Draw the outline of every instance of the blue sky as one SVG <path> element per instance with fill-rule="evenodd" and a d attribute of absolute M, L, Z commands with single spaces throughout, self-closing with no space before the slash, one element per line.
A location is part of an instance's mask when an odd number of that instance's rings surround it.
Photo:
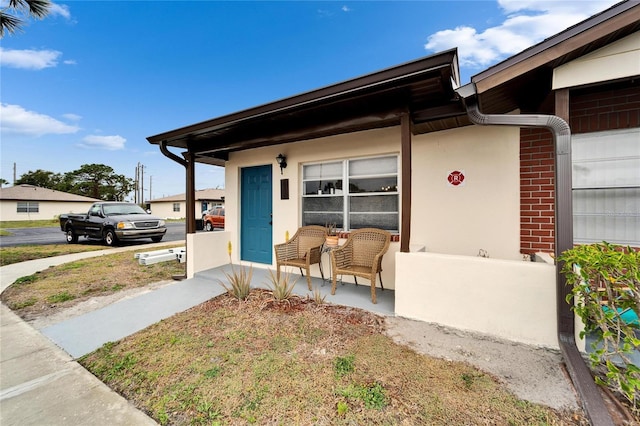
<path fill-rule="evenodd" d="M 534 0 L 466 1 L 320 1 L 84 1 L 56 1 L 48 18 L 29 22 L 21 33 L 0 39 L 0 139 L 0 177 L 13 182 L 13 163 L 18 177 L 27 171 L 41 169 L 62 173 L 78 169 L 82 164 L 102 163 L 133 179 L 137 163 L 145 165 L 145 199 L 149 199 L 149 180 L 152 175 L 152 198 L 184 193 L 184 169 L 159 153 L 157 146 L 148 144 L 146 137 L 384 69 L 458 46 L 462 85 L 470 81 L 470 76 L 616 3 L 609 0 L 554 1 Z M 224 187 L 224 170 L 199 164 L 196 168 L 196 189 Z M 6 6 L 7 0 L 0 0 L 0 7 Z"/>

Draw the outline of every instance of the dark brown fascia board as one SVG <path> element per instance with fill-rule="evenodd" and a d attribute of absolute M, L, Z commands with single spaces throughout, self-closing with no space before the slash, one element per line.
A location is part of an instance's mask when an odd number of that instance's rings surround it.
<path fill-rule="evenodd" d="M 329 100 L 334 98 L 370 88 L 394 81 L 429 72 L 442 67 L 453 67 L 453 75 L 459 75 L 456 61 L 458 49 L 454 48 L 437 54 L 350 80 L 325 87 L 266 104 L 195 124 L 152 136 L 146 138 L 151 144 L 158 144 L 165 139 L 171 146 L 171 140 L 182 138 L 188 134 L 197 135 L 198 133 L 209 132 L 219 127 L 224 127 L 243 121 L 257 118 L 261 116 L 277 113 L 311 104 Z"/>
<path fill-rule="evenodd" d="M 481 94 L 527 72 L 551 62 L 575 50 L 626 26 L 636 24 L 640 15 L 640 4 L 636 1 L 624 1 L 582 22 L 577 24 L 558 34 L 549 38 L 538 44 L 497 64 L 490 68 L 472 77 L 471 81 L 476 85 L 477 94 Z"/>

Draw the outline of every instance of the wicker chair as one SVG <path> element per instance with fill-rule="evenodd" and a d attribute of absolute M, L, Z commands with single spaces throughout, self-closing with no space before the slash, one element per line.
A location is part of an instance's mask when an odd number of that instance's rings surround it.
<path fill-rule="evenodd" d="M 310 266 L 318 263 L 323 280 L 324 276 L 320 263 L 322 246 L 324 244 L 327 233 L 325 228 L 321 226 L 302 226 L 289 241 L 274 246 L 276 255 L 277 271 L 277 279 L 280 280 L 280 274 L 281 266 L 291 266 L 300 268 L 301 275 L 304 275 L 302 269 L 306 269 L 308 289 L 312 290 L 311 283 Z"/>
<path fill-rule="evenodd" d="M 357 276 L 371 280 L 371 298 L 373 304 L 377 303 L 376 298 L 376 274 L 380 275 L 380 282 L 382 290 L 384 290 L 381 275 L 382 267 L 381 265 L 383 256 L 389 248 L 391 236 L 389 232 L 380 229 L 370 228 L 364 228 L 352 232 L 344 245 L 330 252 L 332 265 L 332 286 L 331 295 L 335 294 L 338 275 L 353 275 L 357 282 Z"/>

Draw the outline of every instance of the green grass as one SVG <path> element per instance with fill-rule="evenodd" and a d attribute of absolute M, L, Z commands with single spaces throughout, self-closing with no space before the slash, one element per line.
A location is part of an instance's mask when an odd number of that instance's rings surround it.
<path fill-rule="evenodd" d="M 97 245 L 73 244 L 56 244 L 54 245 L 27 245 L 11 247 L 3 247 L 0 251 L 0 266 L 3 266 L 30 260 L 57 256 L 67 254 L 99 250 L 104 250 L 105 246 Z"/>
<path fill-rule="evenodd" d="M 11 229 L 26 228 L 49 227 L 59 227 L 59 218 L 52 218 L 54 219 L 38 220 L 9 221 L 0 221 L 0 229 Z"/>

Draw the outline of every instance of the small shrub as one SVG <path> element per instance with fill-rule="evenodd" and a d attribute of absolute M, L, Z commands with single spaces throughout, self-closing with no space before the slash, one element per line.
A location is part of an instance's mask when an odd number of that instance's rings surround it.
<path fill-rule="evenodd" d="M 288 273 L 282 273 L 280 278 L 278 281 L 277 275 L 269 268 L 269 281 L 267 285 L 271 291 L 273 296 L 275 300 L 280 301 L 290 300 L 293 294 L 294 287 L 297 280 L 291 281 L 291 275 Z"/>
<path fill-rule="evenodd" d="M 337 414 L 342 417 L 344 417 L 348 411 L 348 405 L 347 403 L 343 401 L 339 401 L 337 404 L 336 409 L 337 407 Z"/>
<path fill-rule="evenodd" d="M 17 302 L 9 304 L 10 309 L 15 310 L 19 310 L 28 307 L 32 306 L 38 302 L 38 299 L 34 297 L 31 297 L 26 300 L 21 302 Z"/>
<path fill-rule="evenodd" d="M 640 339 L 636 336 L 640 329 L 637 317 L 640 312 L 640 253 L 628 248 L 604 243 L 578 246 L 563 253 L 558 259 L 564 263 L 562 272 L 566 275 L 567 283 L 572 286 L 571 292 L 567 297 L 567 302 L 572 303 L 574 298 L 579 302 L 574 305 L 573 309 L 586 325 L 581 337 L 587 333 L 599 329 L 590 356 L 592 367 L 602 366 L 606 372 L 603 377 L 596 376 L 596 381 L 622 393 L 628 400 L 637 414 L 640 410 L 640 368 L 632 363 L 628 355 L 634 351 L 640 349 Z M 636 312 L 635 320 L 630 321 L 622 316 L 631 311 Z"/>
<path fill-rule="evenodd" d="M 337 393 L 342 396 L 348 398 L 361 400 L 364 404 L 365 408 L 370 409 L 383 409 L 387 404 L 386 393 L 384 387 L 377 382 L 365 385 L 356 385 L 352 384 L 344 388 L 337 390 Z"/>
<path fill-rule="evenodd" d="M 246 300 L 251 290 L 251 281 L 253 273 L 252 266 L 247 269 L 241 265 L 236 269 L 232 263 L 231 266 L 231 273 L 224 272 L 224 274 L 229 284 L 229 288 L 225 283 L 218 279 L 219 284 L 230 294 L 239 300 Z"/>

